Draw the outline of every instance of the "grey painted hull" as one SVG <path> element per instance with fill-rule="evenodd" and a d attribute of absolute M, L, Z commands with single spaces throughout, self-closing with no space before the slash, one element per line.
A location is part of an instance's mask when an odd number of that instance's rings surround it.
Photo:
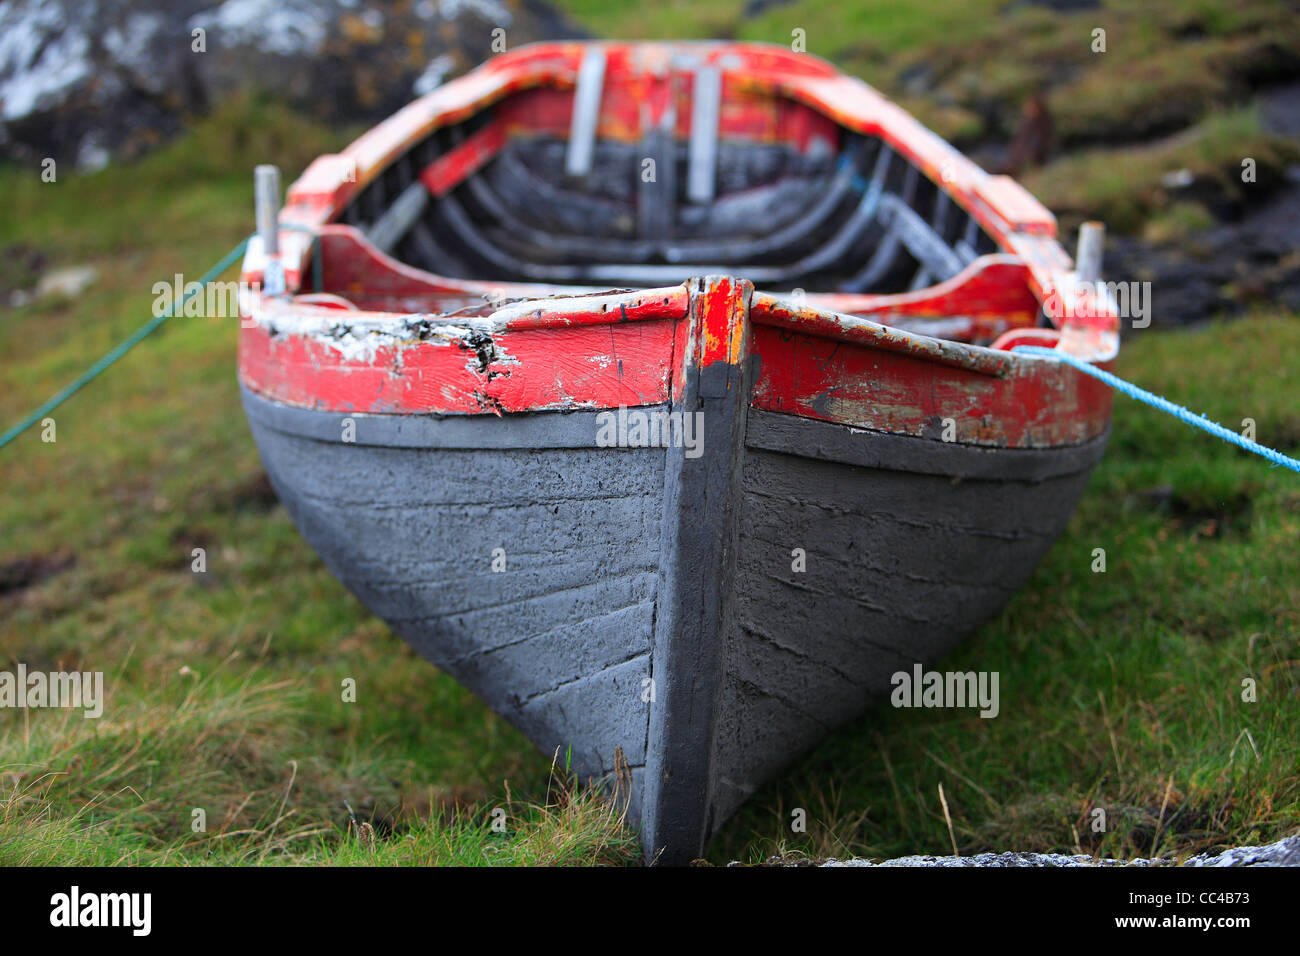
<path fill-rule="evenodd" d="M 640 826 L 648 860 L 688 862 L 743 801 L 781 769 L 889 693 L 891 674 L 940 657 L 993 613 L 1019 588 L 1065 525 L 1106 440 L 1048 450 L 999 450 L 875 433 L 753 410 L 726 399 L 708 420 L 703 457 L 688 459 L 681 448 L 601 448 L 593 411 L 505 416 L 352 416 L 356 441 L 344 441 L 343 415 L 281 406 L 244 390 L 245 407 L 267 472 L 296 524 L 333 573 L 416 650 L 477 694 L 547 753 L 569 748 L 581 776 L 607 777 L 621 764 L 630 770 L 629 821 Z M 745 373 L 730 367 L 731 382 L 693 382 L 702 399 L 745 391 Z"/>

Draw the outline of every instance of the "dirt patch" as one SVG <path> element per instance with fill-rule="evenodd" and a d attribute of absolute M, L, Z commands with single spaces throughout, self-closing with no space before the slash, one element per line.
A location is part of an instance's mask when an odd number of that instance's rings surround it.
<path fill-rule="evenodd" d="M 176 566 L 184 570 L 193 570 L 194 552 L 200 548 L 206 555 L 213 550 L 217 537 L 211 528 L 202 525 L 180 527 L 171 535 L 171 542 L 177 555 Z M 215 586 L 216 580 L 212 575 L 198 575 L 199 581 L 208 586 Z M 172 566 L 169 561 L 168 567 Z"/>
<path fill-rule="evenodd" d="M 55 552 L 48 554 L 27 556 L 0 565 L 0 596 L 10 595 L 27 589 L 72 567 L 76 562 L 76 555 L 70 552 Z"/>
<path fill-rule="evenodd" d="M 1250 495 L 1244 492 L 1237 492 L 1225 499 L 1210 503 L 1176 494 L 1169 501 L 1170 510 L 1180 528 L 1185 532 L 1204 538 L 1220 538 L 1230 534 L 1243 537 L 1249 534 L 1252 503 Z"/>
<path fill-rule="evenodd" d="M 420 790 L 392 793 L 381 796 L 365 793 L 358 795 L 354 792 L 339 801 L 336 822 L 342 829 L 352 829 L 359 832 L 363 826 L 368 826 L 379 839 L 400 835 L 427 821 L 436 821 L 446 825 L 467 819 L 474 813 L 483 797 L 482 793 L 471 788 L 457 789 L 428 788 Z"/>
<path fill-rule="evenodd" d="M 269 511 L 279 504 L 279 499 L 265 472 L 259 473 L 222 494 L 217 501 L 217 506 L 220 511 L 227 512 L 248 511 L 261 512 Z"/>
<path fill-rule="evenodd" d="M 35 286 L 38 279 L 49 263 L 47 253 L 33 246 L 20 243 L 0 248 L 0 306 L 22 304 L 24 300 L 30 298 L 29 290 Z"/>
<path fill-rule="evenodd" d="M 1292 418 L 1285 421 L 1278 427 L 1269 431 L 1262 441 L 1281 451 L 1293 451 L 1300 448 L 1300 418 Z"/>
<path fill-rule="evenodd" d="M 1244 536 L 1249 534 L 1253 499 L 1253 489 L 1241 488 L 1211 500 L 1204 495 L 1187 493 L 1167 485 L 1150 488 L 1135 494 L 1131 497 L 1148 509 L 1168 515 L 1179 529 L 1189 534 L 1205 538 L 1221 538 L 1228 534 Z"/>

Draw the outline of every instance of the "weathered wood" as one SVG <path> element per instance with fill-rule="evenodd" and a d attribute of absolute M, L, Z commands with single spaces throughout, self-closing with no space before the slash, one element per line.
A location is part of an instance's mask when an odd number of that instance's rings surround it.
<path fill-rule="evenodd" d="M 810 442 L 786 441 L 801 420 L 750 410 L 741 337 L 722 330 L 708 343 L 696 324 L 683 389 L 673 406 L 703 413 L 705 455 L 691 460 L 679 449 L 594 449 L 598 413 L 422 419 L 413 430 L 398 416 L 343 415 L 277 405 L 245 391 L 245 402 L 268 473 L 298 526 L 335 574 L 418 651 L 469 687 L 547 752 L 571 746 L 579 773 L 600 777 L 612 772 L 617 747 L 636 770 L 631 821 L 640 824 L 648 859 L 686 863 L 746 796 L 830 731 L 881 699 L 892 673 L 939 656 L 1014 594 L 1066 521 L 1105 440 L 1056 452 L 1016 452 L 881 435 L 876 450 L 863 452 L 861 432 L 817 422 Z M 714 295 L 713 309 L 744 301 L 743 288 Z M 491 571 L 492 548 L 505 548 L 506 571 Z M 806 572 L 791 570 L 793 548 L 806 550 Z M 342 441 L 342 418 L 353 419 L 356 441 Z M 693 317 L 710 308 L 697 298 Z"/>
<path fill-rule="evenodd" d="M 245 409 L 270 479 L 303 534 L 338 578 L 421 654 L 463 683 L 547 753 L 570 750 L 578 774 L 608 780 L 620 767 L 630 779 L 627 810 L 650 863 L 685 864 L 755 789 L 887 693 L 892 674 L 938 658 L 1007 602 L 1062 530 L 1107 439 L 1112 396 L 1105 386 L 1063 364 L 1026 360 L 1008 350 L 1027 340 L 1105 365 L 1116 356 L 1118 319 L 1100 294 L 1082 316 L 1059 313 L 1047 294 L 1074 278 L 1095 278 L 1100 260 L 1084 237 L 1076 269 L 1054 238 L 1055 220 L 1012 180 L 988 176 L 875 92 L 815 59 L 770 46 L 554 44 L 510 52 L 426 97 L 303 174 L 281 212 L 261 243 L 251 244 L 242 277 L 255 283 L 283 266 L 285 295 L 247 298 L 238 356 Z M 324 280 L 299 296 L 313 244 Z M 654 440 L 627 425 L 654 420 Z M 786 291 L 754 292 L 755 279 Z"/>
<path fill-rule="evenodd" d="M 593 149 L 595 143 L 605 76 L 605 52 L 600 46 L 592 46 L 585 52 L 578 72 L 577 83 L 573 99 L 573 106 L 566 163 L 566 174 L 575 177 L 584 176 L 590 173 Z"/>
<path fill-rule="evenodd" d="M 498 123 L 489 123 L 425 167 L 420 173 L 420 179 L 430 194 L 436 198 L 444 195 L 476 173 L 496 156 L 507 143 L 504 127 Z"/>
<path fill-rule="evenodd" d="M 280 176 L 278 168 L 272 165 L 260 165 L 255 168 L 255 213 L 257 234 L 261 240 L 264 252 L 269 258 L 279 255 L 279 230 L 278 221 L 281 195 Z"/>
<path fill-rule="evenodd" d="M 1085 222 L 1080 226 L 1076 259 L 1076 278 L 1081 283 L 1095 283 L 1100 279 L 1105 235 L 1104 226 L 1098 222 Z"/>
<path fill-rule="evenodd" d="M 651 863 L 685 864 L 698 855 L 712 825 L 710 801 L 699 798 L 712 790 L 712 746 L 720 689 L 722 646 L 736 597 L 732 588 L 737 552 L 737 509 L 743 457 L 743 438 L 751 388 L 747 319 L 752 286 L 724 277 L 707 277 L 692 289 L 692 305 L 684 340 L 685 364 L 673 407 L 698 418 L 703 427 L 703 455 L 690 459 L 682 446 L 668 449 L 663 503 L 664 513 L 658 612 L 655 620 L 654 657 L 655 704 L 651 709 L 641 832 L 645 856 Z"/>
<path fill-rule="evenodd" d="M 357 442 L 343 441 L 342 416 L 280 407 L 245 390 L 244 400 L 269 477 L 299 528 L 335 575 L 423 655 L 464 684 L 547 752 L 572 747 L 576 772 L 597 778 L 613 770 L 616 746 L 636 768 L 644 765 L 648 706 L 640 700 L 642 680 L 650 675 L 651 630 L 661 561 L 658 555 L 664 468 L 663 449 L 595 448 L 597 424 L 592 413 L 576 425 L 559 413 L 526 423 L 492 418 L 467 434 L 455 418 L 426 423 L 427 446 L 388 444 L 403 439 L 388 423 L 355 416 Z M 505 569 L 492 570 L 496 548 Z M 440 424 L 450 431 L 439 441 Z"/>

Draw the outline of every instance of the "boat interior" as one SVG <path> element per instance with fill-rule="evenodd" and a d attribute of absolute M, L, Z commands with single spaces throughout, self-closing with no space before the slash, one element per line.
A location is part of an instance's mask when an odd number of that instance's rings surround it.
<path fill-rule="evenodd" d="M 716 66 L 698 65 L 653 85 L 637 74 L 609 72 L 600 48 L 592 48 L 570 87 L 540 86 L 512 93 L 477 113 L 435 129 L 390 162 L 341 208 L 333 222 L 393 260 L 433 278 L 530 283 L 606 290 L 672 286 L 694 275 L 719 273 L 743 276 L 768 293 L 807 292 L 913 299 L 961 275 L 978 279 L 977 258 L 1011 259 L 954 198 L 883 139 L 850 131 L 819 111 L 776 92 L 732 87 Z M 1042 317 L 1020 271 L 1002 270 L 1020 289 L 1004 312 L 977 322 L 935 324 L 953 311 L 914 309 L 916 330 L 983 344 L 1010 329 L 1041 325 Z M 409 309 L 413 301 L 359 300 L 326 266 L 324 276 L 305 277 L 303 291 L 349 294 L 363 308 Z"/>

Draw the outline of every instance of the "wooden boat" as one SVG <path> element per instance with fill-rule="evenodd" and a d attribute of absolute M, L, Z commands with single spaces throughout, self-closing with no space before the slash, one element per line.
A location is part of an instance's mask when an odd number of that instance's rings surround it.
<path fill-rule="evenodd" d="M 1103 385 L 1058 362 L 1013 354 L 1016 344 L 1039 344 L 1105 365 L 1117 354 L 1116 311 L 1095 287 L 1096 255 L 1077 268 L 1055 239 L 1054 217 L 1011 179 L 987 174 L 868 86 L 809 56 L 766 45 L 566 43 L 529 46 L 499 57 L 417 101 L 300 176 L 279 210 L 274 170 L 260 169 L 259 224 L 242 276 L 262 289 L 245 297 L 238 365 L 248 419 L 271 480 L 304 536 L 351 591 L 428 659 L 466 685 L 549 754 L 560 747 L 583 776 L 619 776 L 649 861 L 689 862 L 744 799 L 794 759 L 890 692 L 891 675 L 940 656 L 1005 604 L 1063 528 L 1107 438 L 1111 398 Z"/>

